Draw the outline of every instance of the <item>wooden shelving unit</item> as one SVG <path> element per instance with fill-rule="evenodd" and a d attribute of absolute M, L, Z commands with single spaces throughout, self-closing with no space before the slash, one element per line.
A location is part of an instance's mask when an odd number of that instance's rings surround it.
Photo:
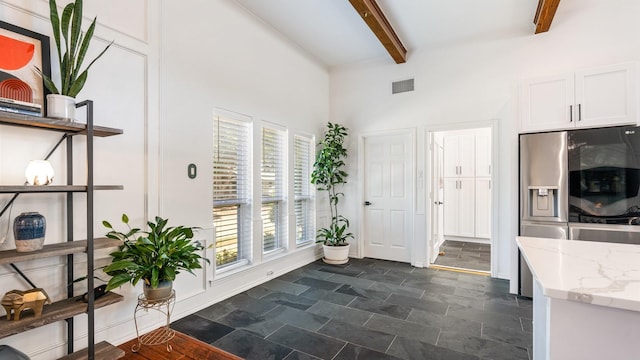
<path fill-rule="evenodd" d="M 64 142 L 66 143 L 67 167 L 66 172 L 67 184 L 50 186 L 0 185 L 0 194 L 15 194 L 0 212 L 1 216 L 8 206 L 21 194 L 54 193 L 66 193 L 67 221 L 67 228 L 66 242 L 45 245 L 43 249 L 34 252 L 20 253 L 14 250 L 0 251 L 0 264 L 10 264 L 20 276 L 35 287 L 37 287 L 16 267 L 15 263 L 57 256 L 67 256 L 67 286 L 74 280 L 73 267 L 73 254 L 85 252 L 87 256 L 87 302 L 83 302 L 83 296 L 73 296 L 73 287 L 67 287 L 67 298 L 44 306 L 42 315 L 36 318 L 31 310 L 24 310 L 19 321 L 0 319 L 0 338 L 16 334 L 58 321 L 67 320 L 67 359 L 117 359 L 124 355 L 122 351 L 106 342 L 95 344 L 94 324 L 95 320 L 94 310 L 122 301 L 123 296 L 110 292 L 95 300 L 93 289 L 94 250 L 119 246 L 121 241 L 105 238 L 94 238 L 93 225 L 94 192 L 104 190 L 123 190 L 123 185 L 95 185 L 93 179 L 93 137 L 107 137 L 122 134 L 123 130 L 93 125 L 93 101 L 83 101 L 75 107 L 86 107 L 87 120 L 86 124 L 68 121 L 0 112 L 0 125 L 22 127 L 32 129 L 58 132 L 62 133 L 62 137 L 47 156 L 47 158 Z M 70 182 L 73 177 L 73 138 L 77 135 L 86 136 L 86 185 L 77 185 Z M 86 240 L 75 240 L 73 232 L 74 193 L 86 193 Z M 75 352 L 73 343 L 74 335 L 74 316 L 87 313 L 88 348 Z"/>
<path fill-rule="evenodd" d="M 0 251 L 0 264 L 7 264 L 20 262 L 57 256 L 62 256 L 77 253 L 82 253 L 87 251 L 87 240 L 76 240 L 78 241 L 60 243 L 45 245 L 42 250 L 31 252 L 18 252 L 15 250 Z M 118 240 L 106 238 L 97 238 L 93 240 L 94 244 L 94 250 L 119 246 L 123 243 Z"/>
<path fill-rule="evenodd" d="M 88 192 L 88 186 L 78 185 L 60 185 L 38 186 L 16 185 L 10 186 L 0 186 L 0 193 L 59 193 Z M 93 191 L 114 190 L 122 190 L 124 186 L 118 185 L 93 185 Z"/>
<path fill-rule="evenodd" d="M 32 128 L 76 134 L 86 135 L 87 131 L 87 125 L 85 124 L 63 120 L 14 114 L 10 113 L 0 112 L 0 123 L 4 125 L 22 126 Z M 98 137 L 105 137 L 122 134 L 124 130 L 99 126 L 93 126 L 93 136 Z"/>
<path fill-rule="evenodd" d="M 82 296 L 75 297 L 66 299 L 44 306 L 41 317 L 35 318 L 32 312 L 23 311 L 19 321 L 10 320 L 0 321 L 0 338 L 16 334 L 45 325 L 70 318 L 87 312 L 88 304 L 82 301 Z M 119 302 L 123 301 L 123 296 L 110 292 L 95 300 L 94 309 L 96 309 Z"/>

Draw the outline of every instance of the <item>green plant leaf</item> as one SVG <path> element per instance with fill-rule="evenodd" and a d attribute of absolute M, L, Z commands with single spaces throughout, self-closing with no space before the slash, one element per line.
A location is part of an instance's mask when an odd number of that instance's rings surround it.
<path fill-rule="evenodd" d="M 109 291 L 121 286 L 122 285 L 126 283 L 130 282 L 131 279 L 129 275 L 125 273 L 124 273 L 112 277 L 108 282 L 107 284 L 106 291 Z"/>
<path fill-rule="evenodd" d="M 50 15 L 50 19 L 52 26 L 52 30 L 54 37 L 54 39 L 57 50 L 58 59 L 61 60 L 60 27 L 60 22 L 57 9 L 57 5 L 55 0 L 49 0 Z"/>
<path fill-rule="evenodd" d="M 70 47 L 68 47 L 68 50 L 71 54 L 76 55 L 81 32 L 82 19 L 83 13 L 83 0 L 76 0 L 74 4 L 73 14 L 72 18 L 71 27 L 71 34 Z M 69 65 L 72 70 L 76 67 L 76 64 L 73 62 L 69 64 Z"/>
<path fill-rule="evenodd" d="M 85 83 L 88 75 L 88 73 L 86 70 L 79 75 L 75 80 L 70 83 L 68 93 L 67 91 L 67 96 L 74 97 L 74 99 L 84 86 Z"/>

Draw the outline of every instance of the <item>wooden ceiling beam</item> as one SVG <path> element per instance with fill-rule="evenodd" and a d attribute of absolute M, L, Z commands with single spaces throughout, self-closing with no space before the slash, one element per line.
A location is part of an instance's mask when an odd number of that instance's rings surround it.
<path fill-rule="evenodd" d="M 549 30 L 557 9 L 559 4 L 560 0 L 539 0 L 538 5 L 534 19 L 534 24 L 536 25 L 535 34 L 546 32 Z"/>
<path fill-rule="evenodd" d="M 349 0 L 352 5 L 392 57 L 397 64 L 404 63 L 406 62 L 406 55 L 407 51 L 391 25 L 378 5 L 375 0 Z"/>

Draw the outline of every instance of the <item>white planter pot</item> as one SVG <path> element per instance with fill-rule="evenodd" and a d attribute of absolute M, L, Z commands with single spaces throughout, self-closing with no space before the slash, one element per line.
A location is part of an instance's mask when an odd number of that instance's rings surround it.
<path fill-rule="evenodd" d="M 323 244 L 323 249 L 324 255 L 323 262 L 330 264 L 343 264 L 347 263 L 349 259 L 348 255 L 350 247 L 349 243 L 344 246 L 328 246 Z"/>
<path fill-rule="evenodd" d="M 47 117 L 52 118 L 65 119 L 63 120 L 75 121 L 75 105 L 76 103 L 74 98 L 68 96 L 56 94 L 47 94 Z"/>

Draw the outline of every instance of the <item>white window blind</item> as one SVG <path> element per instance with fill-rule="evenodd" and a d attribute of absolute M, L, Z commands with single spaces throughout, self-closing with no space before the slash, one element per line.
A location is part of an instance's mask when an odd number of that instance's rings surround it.
<path fill-rule="evenodd" d="M 219 116 L 214 116 L 213 175 L 213 212 L 215 235 L 216 264 L 218 269 L 241 262 L 248 262 L 250 254 L 251 243 L 250 228 L 250 166 L 251 151 L 250 146 L 250 122 Z"/>
<path fill-rule="evenodd" d="M 314 227 L 314 212 L 310 177 L 313 155 L 313 138 L 295 135 L 293 140 L 294 144 L 294 193 L 295 197 L 294 202 L 294 209 L 296 225 L 296 245 L 302 245 L 308 243 L 314 240 L 315 236 Z"/>
<path fill-rule="evenodd" d="M 266 126 L 262 127 L 262 156 L 261 171 L 262 205 L 261 212 L 263 227 L 263 251 L 266 253 L 282 248 L 286 242 L 286 223 L 285 190 L 284 178 L 285 172 L 285 145 L 286 135 L 285 131 Z"/>

